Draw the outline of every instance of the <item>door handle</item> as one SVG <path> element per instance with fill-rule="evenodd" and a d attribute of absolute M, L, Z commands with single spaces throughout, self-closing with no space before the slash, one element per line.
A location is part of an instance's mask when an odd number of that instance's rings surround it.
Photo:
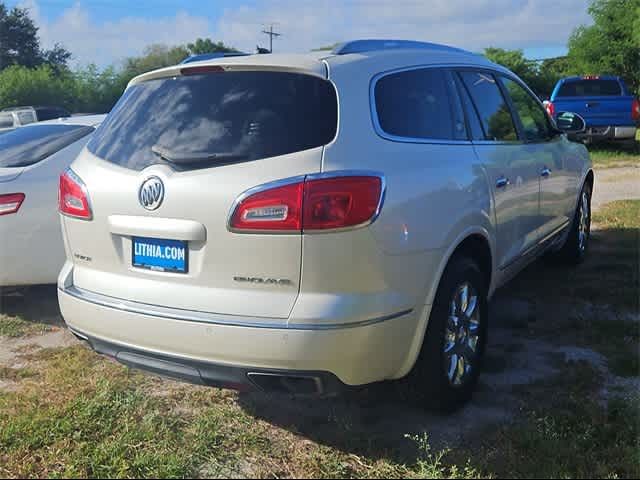
<path fill-rule="evenodd" d="M 541 170 L 541 175 L 542 177 L 546 177 L 550 176 L 551 172 L 551 171 L 548 167 L 544 167 L 542 171 Z"/>
<path fill-rule="evenodd" d="M 510 184 L 510 180 L 507 178 L 503 176 L 500 176 L 496 181 L 496 188 L 503 188 Z"/>

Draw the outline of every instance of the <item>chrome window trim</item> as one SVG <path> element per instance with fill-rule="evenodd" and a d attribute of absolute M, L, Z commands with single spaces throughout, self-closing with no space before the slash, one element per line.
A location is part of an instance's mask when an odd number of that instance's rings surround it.
<path fill-rule="evenodd" d="M 312 331 L 338 330 L 368 326 L 401 317 L 413 312 L 413 308 L 407 309 L 394 313 L 366 320 L 339 324 L 290 323 L 285 319 L 281 319 L 283 323 L 271 323 L 259 321 L 259 317 L 248 320 L 241 316 L 235 315 L 227 315 L 191 310 L 172 308 L 132 301 L 95 293 L 72 285 L 64 288 L 57 287 L 60 292 L 85 302 L 124 312 L 174 320 L 187 321 L 204 324 L 236 327 Z"/>
<path fill-rule="evenodd" d="M 376 221 L 380 214 L 383 207 L 386 196 L 386 179 L 383 173 L 367 170 L 336 170 L 338 171 L 323 172 L 319 173 L 295 176 L 266 183 L 250 188 L 239 195 L 234 201 L 227 216 L 227 231 L 239 234 L 273 234 L 286 235 L 317 234 L 334 233 L 355 230 L 371 225 Z M 371 218 L 363 223 L 347 227 L 330 229 L 314 230 L 288 231 L 263 229 L 257 230 L 250 230 L 236 229 L 231 226 L 231 220 L 239 204 L 248 197 L 252 195 L 266 190 L 311 180 L 325 179 L 339 177 L 349 177 L 352 176 L 369 176 L 378 177 L 381 182 L 381 192 L 379 201 L 376 210 Z"/>

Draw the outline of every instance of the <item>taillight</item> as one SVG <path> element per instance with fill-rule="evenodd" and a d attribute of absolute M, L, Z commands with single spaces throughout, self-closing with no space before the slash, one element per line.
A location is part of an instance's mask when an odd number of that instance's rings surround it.
<path fill-rule="evenodd" d="M 234 230 L 271 231 L 300 231 L 302 227 L 301 218 L 301 208 L 304 182 L 297 182 L 265 189 L 250 190 L 240 198 L 230 220 L 230 227 Z"/>
<path fill-rule="evenodd" d="M 297 178 L 284 182 L 277 182 L 252 189 L 241 196 L 237 202 L 230 218 L 229 225 L 230 230 L 240 232 L 283 232 L 295 233 L 352 228 L 368 224 L 378 215 L 384 193 L 383 179 L 381 175 L 355 174 L 323 174 Z"/>
<path fill-rule="evenodd" d="M 640 119 L 640 102 L 637 98 L 633 100 L 632 105 L 631 115 L 633 120 L 635 121 L 639 121 Z"/>
<path fill-rule="evenodd" d="M 555 107 L 553 103 L 551 102 L 547 102 L 545 105 L 546 109 L 548 113 L 551 117 L 554 117 L 555 113 Z"/>
<path fill-rule="evenodd" d="M 71 169 L 67 169 L 60 177 L 59 184 L 59 193 L 58 198 L 59 208 L 59 212 L 65 215 L 77 218 L 88 220 L 92 219 L 92 212 L 86 187 L 82 181 Z"/>
<path fill-rule="evenodd" d="M 11 194 L 0 194 L 0 216 L 5 215 L 17 213 L 19 209 L 25 198 L 25 195 L 22 193 L 13 193 Z"/>
<path fill-rule="evenodd" d="M 382 182 L 380 177 L 368 176 L 347 176 L 341 177 L 312 179 L 305 182 L 305 186 L 303 210 L 303 230 L 318 230 L 333 229 L 357 226 L 368 222 L 377 212 L 382 192 Z"/>

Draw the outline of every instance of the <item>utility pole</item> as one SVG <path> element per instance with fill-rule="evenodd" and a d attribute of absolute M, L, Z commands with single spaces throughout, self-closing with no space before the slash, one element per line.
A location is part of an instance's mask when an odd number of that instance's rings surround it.
<path fill-rule="evenodd" d="M 263 30 L 262 33 L 267 34 L 270 38 L 270 52 L 273 53 L 273 37 L 278 37 L 282 35 L 281 33 L 274 32 L 273 30 L 274 24 L 269 25 L 269 30 Z"/>

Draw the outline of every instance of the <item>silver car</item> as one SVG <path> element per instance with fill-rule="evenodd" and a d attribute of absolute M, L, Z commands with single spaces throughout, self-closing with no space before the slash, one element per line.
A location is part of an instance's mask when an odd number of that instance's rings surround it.
<path fill-rule="evenodd" d="M 593 172 L 585 146 L 570 141 L 558 128 L 576 132 L 585 127 L 580 118 L 567 112 L 556 127 L 539 101 L 515 74 L 475 54 L 445 46 L 416 42 L 360 41 L 346 43 L 330 53 L 231 57 L 166 68 L 137 77 L 61 181 L 60 206 L 68 258 L 58 281 L 60 306 L 69 328 L 98 351 L 133 367 L 213 386 L 324 395 L 347 387 L 407 377 L 426 404 L 452 410 L 469 398 L 479 375 L 487 332 L 487 300 L 496 288 L 544 252 L 552 251 L 565 260 L 581 262 L 588 247 Z"/>
<path fill-rule="evenodd" d="M 65 259 L 65 255 L 57 210 L 57 197 L 59 178 L 86 144 L 96 127 L 106 116 L 77 117 L 30 124 L 0 136 L 0 287 L 40 284 L 55 284 Z"/>

